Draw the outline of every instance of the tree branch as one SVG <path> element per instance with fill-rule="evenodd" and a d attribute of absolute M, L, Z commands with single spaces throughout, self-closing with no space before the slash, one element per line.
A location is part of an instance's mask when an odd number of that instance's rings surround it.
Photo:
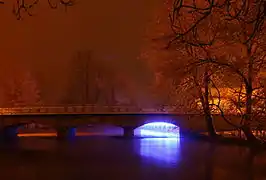
<path fill-rule="evenodd" d="M 13 14 L 15 15 L 18 20 L 22 19 L 22 14 L 23 12 L 27 14 L 29 16 L 33 16 L 33 14 L 31 12 L 35 7 L 36 6 L 40 3 L 40 0 L 34 0 L 33 2 L 29 3 L 28 3 L 24 0 L 16 0 L 15 4 L 13 6 Z M 46 0 L 48 3 L 50 7 L 50 8 L 54 9 L 58 8 L 58 5 L 61 5 L 65 7 L 66 8 L 72 6 L 76 4 L 76 0 Z M 5 2 L 1 3 L 4 4 L 4 3 Z"/>
<path fill-rule="evenodd" d="M 236 125 L 231 122 L 230 123 L 230 119 L 229 121 L 225 116 L 223 110 L 220 108 L 221 107 L 215 104 L 210 104 L 210 106 L 214 106 L 218 108 L 220 111 L 222 117 L 225 121 L 225 122 L 234 127 L 237 129 L 238 129 L 242 128 Z"/>

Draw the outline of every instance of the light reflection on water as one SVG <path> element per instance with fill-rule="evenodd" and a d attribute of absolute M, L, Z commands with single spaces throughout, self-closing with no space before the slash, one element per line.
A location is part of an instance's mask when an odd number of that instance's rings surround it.
<path fill-rule="evenodd" d="M 146 180 L 150 179 L 155 180 L 195 180 L 208 179 L 219 180 L 217 179 L 251 180 L 253 175 L 253 180 L 264 180 L 266 176 L 265 171 L 266 153 L 261 154 L 251 160 L 249 151 L 245 147 L 231 146 L 221 146 L 217 144 L 213 145 L 206 142 L 191 141 L 185 138 L 181 139 L 177 138 L 142 138 L 128 139 L 97 137 L 79 137 L 74 141 L 58 141 L 53 138 L 28 137 L 26 138 L 20 138 L 19 144 L 16 146 L 17 150 L 7 151 L 5 148 L 0 154 L 1 180 L 23 179 L 32 180 L 51 180 L 96 179 L 134 180 L 141 179 Z M 145 130 L 141 133 L 148 134 Z"/>
<path fill-rule="evenodd" d="M 139 143 L 140 148 L 139 153 L 141 157 L 146 158 L 150 161 L 154 161 L 159 164 L 162 163 L 166 165 L 170 165 L 177 164 L 180 159 L 180 141 L 179 137 L 177 138 L 145 138 L 140 140 L 140 145 Z"/>

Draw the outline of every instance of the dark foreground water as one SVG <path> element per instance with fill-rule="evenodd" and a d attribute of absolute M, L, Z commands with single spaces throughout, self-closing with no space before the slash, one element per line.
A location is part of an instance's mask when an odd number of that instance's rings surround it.
<path fill-rule="evenodd" d="M 241 180 L 266 180 L 266 153 L 262 153 L 254 157 L 248 149 L 242 147 L 226 146 L 216 146 L 203 142 L 198 142 L 182 138 L 180 139 L 157 139 L 153 138 L 137 139 L 124 139 L 112 137 L 79 137 L 73 141 L 67 142 L 60 142 L 53 138 L 27 137 L 20 138 L 18 143 L 0 148 L 0 180 L 94 180 L 195 180 Z"/>

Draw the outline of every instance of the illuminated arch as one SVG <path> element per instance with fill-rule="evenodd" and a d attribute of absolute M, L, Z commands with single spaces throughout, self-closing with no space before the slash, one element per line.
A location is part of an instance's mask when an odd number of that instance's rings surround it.
<path fill-rule="evenodd" d="M 171 123 L 165 122 L 150 122 L 152 123 L 147 123 L 135 129 L 135 130 L 134 134 L 142 136 L 155 137 L 165 137 L 170 138 L 168 137 L 178 138 L 179 136 L 179 127 Z"/>

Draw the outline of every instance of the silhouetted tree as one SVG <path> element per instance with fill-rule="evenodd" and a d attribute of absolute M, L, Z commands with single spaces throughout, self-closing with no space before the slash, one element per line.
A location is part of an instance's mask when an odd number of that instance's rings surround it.
<path fill-rule="evenodd" d="M 180 54 L 174 60 L 165 62 L 162 71 L 166 77 L 170 77 L 175 81 L 176 87 L 176 91 L 178 91 L 180 95 L 179 99 L 183 99 L 184 105 L 190 110 L 188 111 L 197 112 L 194 110 L 200 110 L 200 113 L 204 113 L 208 132 L 212 136 L 216 136 L 215 130 L 212 117 L 214 98 L 213 89 L 218 90 L 217 85 L 222 83 L 216 80 L 221 76 L 220 70 L 214 67 L 210 66 L 199 66 L 198 63 L 200 57 L 206 58 L 209 56 L 199 56 L 198 54 L 199 50 L 195 48 L 188 46 L 179 46 L 179 48 L 174 49 Z M 219 95 L 219 92 L 215 93 Z"/>
<path fill-rule="evenodd" d="M 257 140 L 250 129 L 253 121 L 253 113 L 252 108 L 253 104 L 252 99 L 255 90 L 263 87 L 262 84 L 255 80 L 259 72 L 263 70 L 265 58 L 265 4 L 264 0 L 254 1 L 239 0 L 235 1 L 228 0 L 220 1 L 189 1 L 175 0 L 173 4 L 173 10 L 169 17 L 173 31 L 172 38 L 169 42 L 167 48 L 183 45 L 191 47 L 198 50 L 198 62 L 193 64 L 197 66 L 214 67 L 232 73 L 240 79 L 245 88 L 245 110 L 243 114 L 243 125 L 240 127 L 249 141 L 256 142 Z"/>
<path fill-rule="evenodd" d="M 70 66 L 68 88 L 65 97 L 62 101 L 67 104 L 89 104 L 98 105 L 96 104 L 105 105 L 128 104 L 133 103 L 134 86 L 130 82 L 130 77 L 126 76 L 123 72 L 121 72 L 114 67 L 108 62 L 98 59 L 92 56 L 91 52 L 85 52 L 78 52 L 75 56 Z"/>
<path fill-rule="evenodd" d="M 95 83 L 96 79 L 95 74 L 95 69 L 91 66 L 93 66 L 91 55 L 91 52 L 87 51 L 89 52 L 80 52 L 76 53 L 71 62 L 70 67 L 68 82 L 68 88 L 66 92 L 65 97 L 63 100 L 63 103 L 70 104 L 95 104 L 97 100 L 98 96 L 98 90 L 94 88 L 96 88 Z"/>
<path fill-rule="evenodd" d="M 201 67 L 197 66 L 197 61 L 202 58 L 206 59 L 210 57 L 207 51 L 202 48 L 207 45 L 212 43 L 214 37 L 218 27 L 213 26 L 212 32 L 205 25 L 205 29 L 201 27 L 200 35 L 205 37 L 205 43 L 196 42 L 192 43 L 187 43 L 187 41 L 183 40 L 179 42 L 172 42 L 171 38 L 174 38 L 175 34 L 173 35 L 169 33 L 163 36 L 164 41 L 165 37 L 170 38 L 168 48 L 174 56 L 170 56 L 166 58 L 166 62 L 161 63 L 164 67 L 162 68 L 165 75 L 173 80 L 175 85 L 179 87 L 181 83 L 182 84 L 181 88 L 188 90 L 187 88 L 192 89 L 195 91 L 194 95 L 195 99 L 191 98 L 186 100 L 192 100 L 191 104 L 195 104 L 197 98 L 201 102 L 203 111 L 205 115 L 206 123 L 208 131 L 211 136 L 215 136 L 216 134 L 212 120 L 210 104 L 209 103 L 209 97 L 210 93 L 209 90 L 209 86 L 211 82 L 212 69 L 208 66 Z M 179 22 L 183 24 L 179 26 L 180 31 L 184 31 L 189 22 L 192 17 L 190 16 L 184 16 Z M 193 39 L 192 37 L 188 37 L 188 39 Z M 190 66 L 191 64 L 195 64 L 195 66 Z M 173 47 L 169 48 L 171 44 Z M 190 85 L 193 84 L 193 87 Z"/>

